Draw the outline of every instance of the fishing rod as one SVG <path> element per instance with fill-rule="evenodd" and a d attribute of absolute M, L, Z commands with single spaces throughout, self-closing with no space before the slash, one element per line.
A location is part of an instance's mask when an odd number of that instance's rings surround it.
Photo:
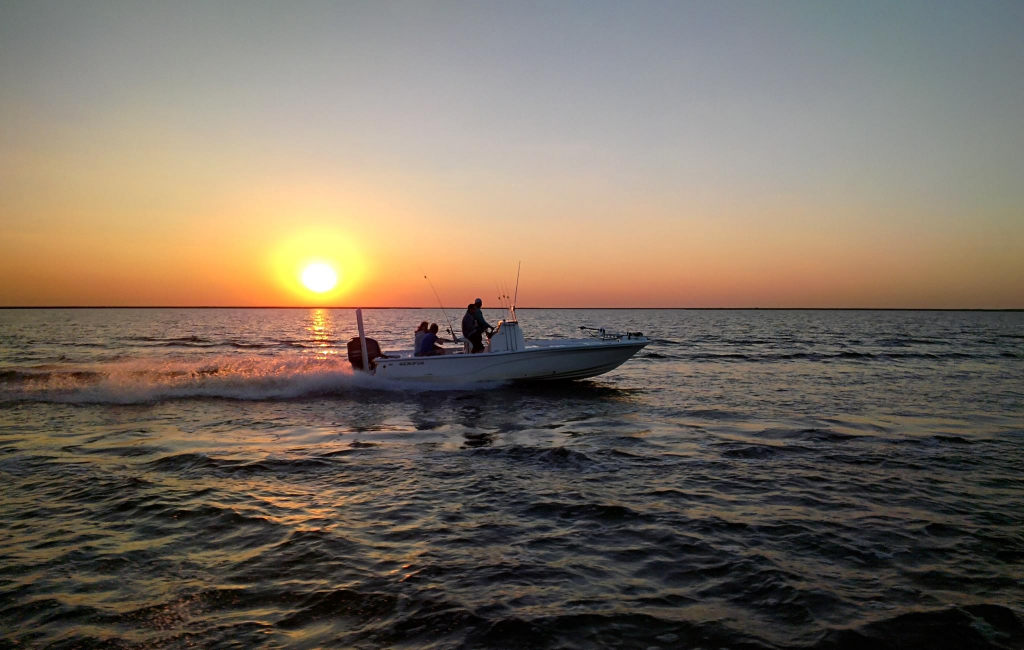
<path fill-rule="evenodd" d="M 420 265 L 420 270 L 423 274 L 424 279 L 427 281 L 439 304 L 448 326 L 448 330 L 452 337 L 454 342 L 459 342 L 450 321 L 437 292 L 432 283 Z"/>
<path fill-rule="evenodd" d="M 503 288 L 504 294 L 505 303 L 507 306 L 507 308 L 510 312 L 510 319 L 514 321 L 514 306 L 511 301 L 511 299 L 508 295 L 507 290 L 507 285 L 503 279 L 501 282 Z"/>
<path fill-rule="evenodd" d="M 506 321 L 507 319 L 507 309 L 503 301 L 501 293 L 501 289 L 497 279 L 495 280 L 496 289 L 498 293 L 498 297 L 499 305 L 502 310 L 506 312 Z"/>

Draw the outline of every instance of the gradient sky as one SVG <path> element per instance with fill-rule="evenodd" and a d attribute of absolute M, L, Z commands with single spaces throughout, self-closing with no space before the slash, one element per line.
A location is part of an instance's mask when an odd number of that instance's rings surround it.
<path fill-rule="evenodd" d="M 1024 308 L 1024 3 L 1016 2 L 463 2 L 0 2 L 0 305 L 434 305 L 418 267 L 426 269 L 447 305 L 459 305 L 478 295 L 493 304 L 496 279 L 513 285 L 517 261 L 523 262 L 519 302 L 523 306 L 842 307 Z M 320 299 L 296 288 L 297 268 L 316 258 L 340 267 L 340 290 Z"/>

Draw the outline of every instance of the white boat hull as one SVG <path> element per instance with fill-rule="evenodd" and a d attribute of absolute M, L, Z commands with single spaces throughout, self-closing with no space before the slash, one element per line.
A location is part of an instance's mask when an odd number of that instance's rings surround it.
<path fill-rule="evenodd" d="M 605 341 L 588 339 L 545 342 L 531 345 L 519 350 L 473 354 L 460 353 L 426 357 L 405 356 L 378 358 L 374 375 L 387 379 L 432 382 L 471 383 L 475 382 L 544 381 L 579 379 L 596 376 L 613 370 L 633 356 L 649 343 L 648 339 L 639 338 Z"/>

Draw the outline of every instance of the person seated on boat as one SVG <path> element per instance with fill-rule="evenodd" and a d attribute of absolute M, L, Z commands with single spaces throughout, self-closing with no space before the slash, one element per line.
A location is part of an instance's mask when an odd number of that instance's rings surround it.
<path fill-rule="evenodd" d="M 472 345 L 471 353 L 475 353 L 484 352 L 484 347 L 482 341 L 483 330 L 477 320 L 476 314 L 479 310 L 475 304 L 472 303 L 467 306 L 467 311 L 462 320 L 462 332 L 464 336 Z"/>
<path fill-rule="evenodd" d="M 482 332 L 487 332 L 489 339 L 494 328 L 485 320 L 482 310 L 482 302 L 481 298 L 478 298 L 473 302 L 476 307 L 475 316 L 477 322 Z"/>
<path fill-rule="evenodd" d="M 427 356 L 442 355 L 446 352 L 443 347 L 437 343 L 438 339 L 437 334 L 439 326 L 435 323 L 430 325 L 429 330 L 422 338 L 418 347 L 415 352 L 415 356 Z"/>
<path fill-rule="evenodd" d="M 418 352 L 422 339 L 428 332 L 428 322 L 423 320 L 415 332 L 414 348 L 413 349 L 415 355 Z"/>

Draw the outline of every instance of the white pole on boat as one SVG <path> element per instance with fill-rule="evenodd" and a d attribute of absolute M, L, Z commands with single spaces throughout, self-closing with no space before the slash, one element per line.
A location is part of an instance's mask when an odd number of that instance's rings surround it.
<path fill-rule="evenodd" d="M 362 362 L 364 371 L 369 371 L 369 363 L 366 339 L 361 309 L 357 308 L 356 313 L 358 332 L 360 341 L 362 356 Z"/>

